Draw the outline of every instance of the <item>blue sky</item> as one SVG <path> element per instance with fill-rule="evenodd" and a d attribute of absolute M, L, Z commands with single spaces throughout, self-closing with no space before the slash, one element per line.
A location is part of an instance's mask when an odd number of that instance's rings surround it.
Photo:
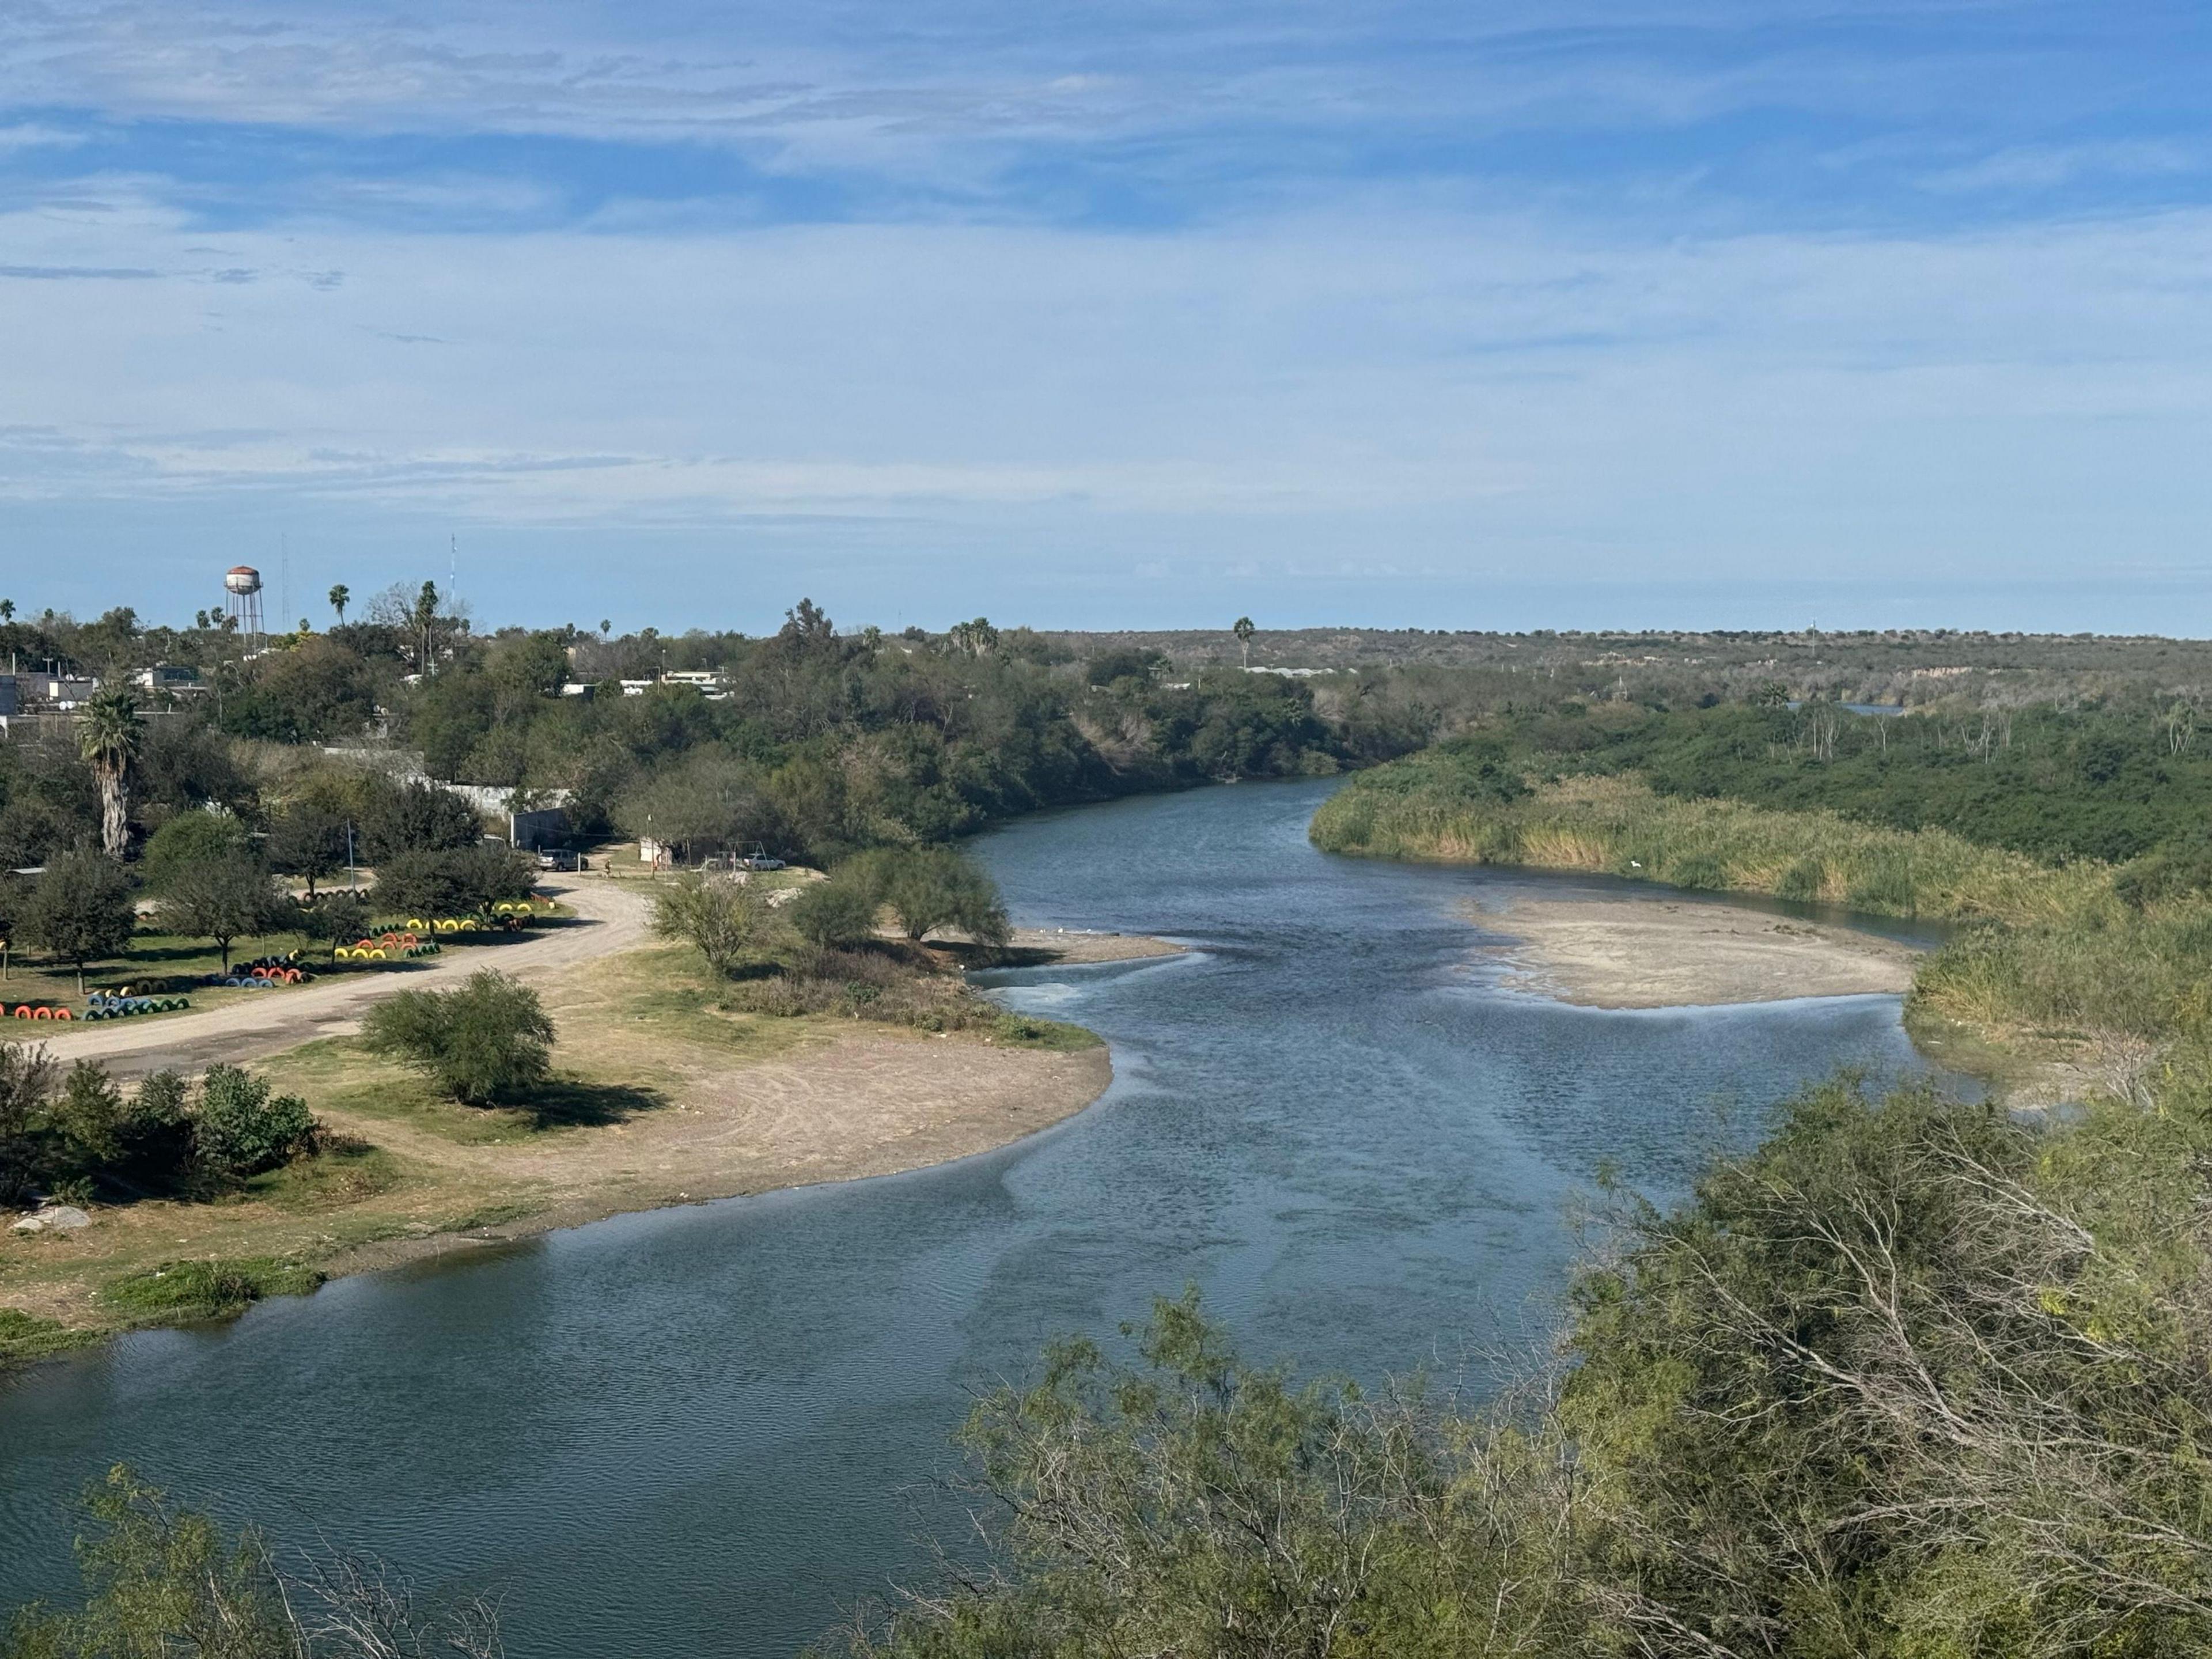
<path fill-rule="evenodd" d="M 2212 6 L 1699 0 L 1407 4 L 483 3 L 416 9 L 232 0 L 15 0 L 0 14 L 0 591 L 21 605 L 185 617 L 239 559 L 265 569 L 275 607 L 324 618 L 323 590 L 445 576 L 454 538 L 463 593 L 483 620 L 764 628 L 803 592 L 849 621 L 1200 627 L 1247 611 L 1270 626 L 1929 625 L 2212 631 Z"/>

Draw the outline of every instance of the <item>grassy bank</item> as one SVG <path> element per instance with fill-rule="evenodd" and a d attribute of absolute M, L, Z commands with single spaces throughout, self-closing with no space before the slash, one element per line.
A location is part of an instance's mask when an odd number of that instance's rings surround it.
<path fill-rule="evenodd" d="M 2051 921 L 2078 915 L 2111 900 L 2110 869 L 2087 861 L 2056 867 L 2014 853 L 1978 845 L 1942 830 L 1901 830 L 1856 822 L 1830 811 L 1775 811 L 1735 801 L 1660 796 L 1634 777 L 1571 777 L 1529 787 L 1466 754 L 1441 749 L 1357 776 L 1317 811 L 1310 837 L 1322 850 L 1352 855 L 1593 872 L 1699 890 L 1745 892 L 1833 904 L 1879 915 L 1947 920 Z"/>

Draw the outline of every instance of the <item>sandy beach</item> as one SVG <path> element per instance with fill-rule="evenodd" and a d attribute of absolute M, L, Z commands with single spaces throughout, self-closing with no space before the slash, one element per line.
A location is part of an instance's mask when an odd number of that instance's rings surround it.
<path fill-rule="evenodd" d="M 1614 1009 L 1723 1005 L 1808 998 L 1902 993 L 1909 988 L 1919 952 L 1906 945 L 1846 927 L 1812 923 L 1725 904 L 1624 895 L 1619 897 L 1517 897 L 1501 911 L 1468 907 L 1467 919 L 1510 940 L 1492 948 L 1504 956 L 1508 985 L 1577 1006 Z"/>

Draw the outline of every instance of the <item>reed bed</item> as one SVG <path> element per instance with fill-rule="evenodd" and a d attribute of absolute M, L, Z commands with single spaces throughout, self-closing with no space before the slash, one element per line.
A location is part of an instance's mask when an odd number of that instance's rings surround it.
<path fill-rule="evenodd" d="M 2027 926 L 2119 918 L 2110 866 L 2088 860 L 2056 866 L 1934 829 L 1910 831 L 1860 823 L 1826 811 L 1777 811 L 1733 800 L 1661 797 L 1632 776 L 1571 778 L 1520 791 L 1489 781 L 1473 787 L 1444 756 L 1425 756 L 1359 777 L 1323 805 L 1312 823 L 1312 840 L 1324 850 L 1355 855 L 1599 872 L 1694 889 L 1765 894 L 1894 916 Z"/>

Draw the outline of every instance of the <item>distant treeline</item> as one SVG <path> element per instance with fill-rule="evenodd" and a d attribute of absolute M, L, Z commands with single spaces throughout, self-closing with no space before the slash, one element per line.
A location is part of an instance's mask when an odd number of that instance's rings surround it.
<path fill-rule="evenodd" d="M 1002 633 L 981 618 L 940 634 L 846 633 L 804 600 L 773 635 L 605 636 L 570 629 L 476 635 L 426 587 L 410 611 L 398 595 L 380 596 L 362 621 L 271 636 L 263 651 L 222 628 L 142 630 L 127 611 L 81 626 L 58 617 L 2 628 L 28 658 L 58 658 L 114 678 L 155 659 L 199 668 L 207 689 L 186 695 L 145 694 L 149 721 L 137 744 L 128 789 L 131 853 L 175 813 L 213 805 L 258 832 L 329 762 L 320 746 L 349 748 L 356 759 L 505 792 L 520 803 L 562 791 L 579 836 L 648 836 L 701 853 L 761 846 L 818 862 L 866 846 L 939 842 L 1027 810 L 1217 780 L 1325 774 L 1419 746 L 1437 730 L 1439 711 L 1420 697 L 1221 671 L 1182 678 L 1163 658 L 1110 650 L 1082 659 L 1019 629 Z M 100 796 L 70 732 L 26 731 L 0 748 L 0 864 L 32 865 L 98 836 Z M 711 670 L 720 684 L 704 687 L 663 675 Z"/>
<path fill-rule="evenodd" d="M 2212 823 L 2212 731 L 2200 738 L 2194 710 L 2180 702 L 2126 698 L 2087 706 L 1937 709 L 1908 717 L 1856 714 L 1832 705 L 1731 705 L 1664 712 L 1632 703 L 1572 702 L 1490 719 L 1393 773 L 1361 781 L 1371 798 L 1413 796 L 1440 805 L 1461 793 L 1486 799 L 1501 775 L 1525 783 L 1635 773 L 1655 794 L 1682 799 L 1732 799 L 1772 810 L 1823 811 L 1901 830 L 1941 830 L 1985 846 L 2014 849 L 2050 862 L 2084 857 L 2118 863 Z"/>

